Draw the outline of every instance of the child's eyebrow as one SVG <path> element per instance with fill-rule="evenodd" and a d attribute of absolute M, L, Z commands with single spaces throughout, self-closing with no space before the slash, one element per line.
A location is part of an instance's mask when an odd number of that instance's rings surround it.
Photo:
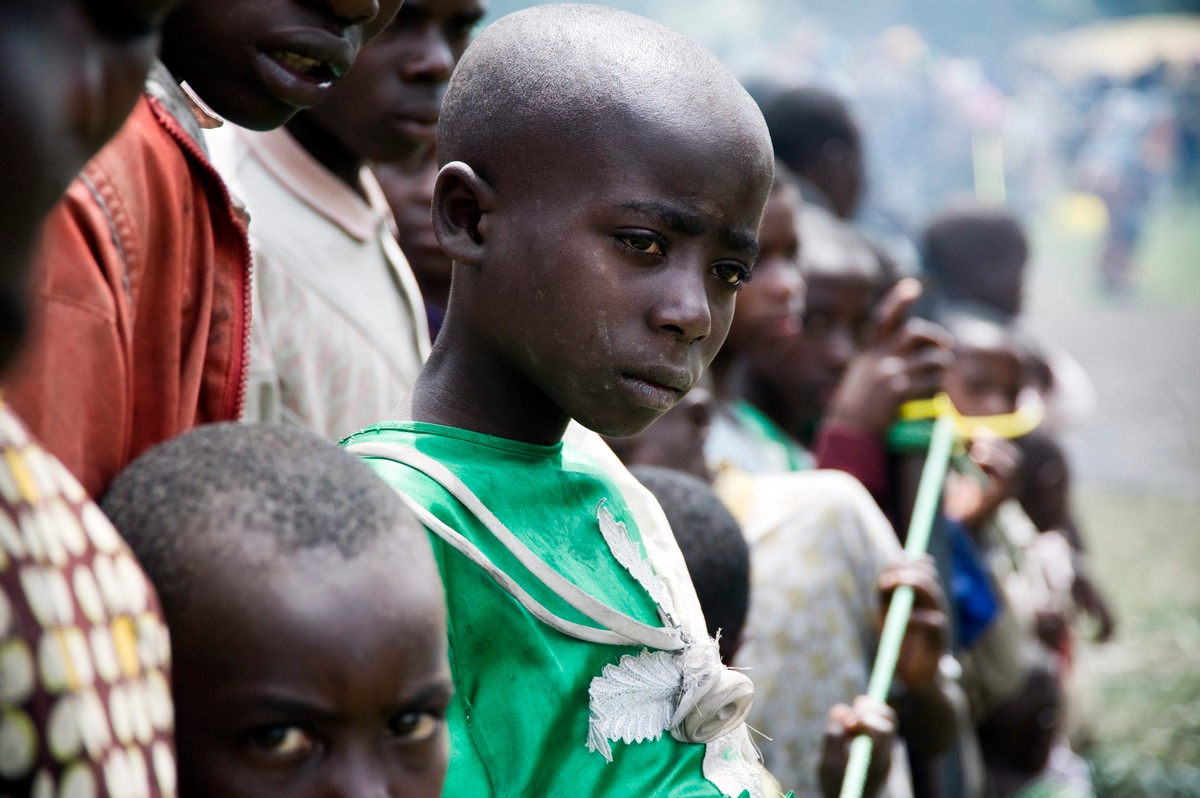
<path fill-rule="evenodd" d="M 242 698 L 246 703 L 255 705 L 259 708 L 284 716 L 303 716 L 309 718 L 316 718 L 329 721 L 337 721 L 343 717 L 337 712 L 306 701 L 276 694 L 263 693 L 249 695 Z"/>
<path fill-rule="evenodd" d="M 673 231 L 692 236 L 697 236 L 709 232 L 709 228 L 700 214 L 671 204 L 655 201 L 641 201 L 636 200 L 622 203 L 621 208 L 650 216 Z M 759 245 L 755 236 L 727 228 L 716 231 L 717 238 L 726 246 L 742 252 L 752 261 L 757 261 L 759 254 Z"/>

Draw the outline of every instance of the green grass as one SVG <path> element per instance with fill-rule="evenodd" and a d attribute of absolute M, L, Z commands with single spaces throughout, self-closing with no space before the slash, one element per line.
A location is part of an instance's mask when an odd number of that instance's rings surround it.
<path fill-rule="evenodd" d="M 1100 798 L 1200 798 L 1200 499 L 1130 485 L 1119 487 L 1096 481 L 1078 486 L 1075 503 L 1093 552 L 1094 569 L 1116 606 L 1120 621 L 1116 639 L 1105 645 L 1087 645 L 1079 659 L 1098 701 L 1094 717 L 1095 744 L 1088 752 Z M 1200 202 L 1165 200 L 1152 208 L 1136 254 L 1135 292 L 1121 301 L 1130 312 L 1152 318 L 1158 313 L 1200 313 Z M 1103 242 L 1102 232 L 1085 224 L 1071 225 L 1067 205 L 1059 203 L 1032 223 L 1031 310 L 1034 315 L 1085 316 L 1113 301 L 1099 293 L 1095 267 Z M 1196 341 L 1178 341 L 1188 355 L 1194 357 Z M 1194 468 L 1180 463 L 1163 463 L 1163 467 Z"/>
<path fill-rule="evenodd" d="M 1121 619 L 1117 639 L 1103 646 L 1089 646 L 1084 655 L 1101 701 L 1096 724 L 1097 744 L 1091 752 L 1100 798 L 1200 798 L 1200 693 L 1200 507 L 1196 503 L 1167 496 L 1096 487 L 1080 489 L 1076 501 L 1092 542 L 1094 567 L 1117 606 Z"/>
<path fill-rule="evenodd" d="M 1159 212 L 1151 216 L 1137 254 L 1143 297 L 1152 303 L 1180 307 L 1200 307 L 1200 204 L 1192 203 L 1188 204 L 1170 203 L 1161 208 Z"/>

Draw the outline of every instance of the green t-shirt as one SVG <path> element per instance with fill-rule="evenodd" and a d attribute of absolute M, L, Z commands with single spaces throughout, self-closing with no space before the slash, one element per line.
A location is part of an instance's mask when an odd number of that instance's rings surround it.
<path fill-rule="evenodd" d="M 660 740 L 629 744 L 611 742 L 613 762 L 586 747 L 589 725 L 589 684 L 609 664 L 643 649 L 586 642 L 562 633 L 536 619 L 479 567 L 431 533 L 434 552 L 446 590 L 450 663 L 457 691 L 448 714 L 452 755 L 444 794 L 448 796 L 669 796 L 719 798 L 721 792 L 701 774 L 705 745 L 681 743 L 665 732 Z M 645 624 L 663 626 L 653 600 L 611 554 L 600 532 L 597 510 L 601 502 L 640 545 L 640 534 L 619 490 L 599 467 L 569 447 L 536 445 L 420 422 L 383 422 L 350 437 L 344 443 L 385 443 L 411 447 L 449 468 L 527 546 L 558 573 L 590 595 Z M 471 541 L 524 589 L 561 619 L 595 626 L 535 578 L 444 488 L 417 470 L 392 461 L 367 457 L 365 461 L 384 479 Z"/>
<path fill-rule="evenodd" d="M 732 416 L 745 432 L 752 436 L 759 445 L 770 452 L 772 460 L 786 463 L 788 471 L 806 471 L 815 469 L 814 457 L 790 435 L 757 407 L 746 400 L 738 400 L 731 405 L 729 409 Z"/>

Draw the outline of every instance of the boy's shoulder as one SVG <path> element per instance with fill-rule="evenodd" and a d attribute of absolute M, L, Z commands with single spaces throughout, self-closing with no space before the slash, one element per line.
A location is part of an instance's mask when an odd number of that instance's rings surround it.
<path fill-rule="evenodd" d="M 468 487 L 488 508 L 502 515 L 511 508 L 523 516 L 536 507 L 549 516 L 556 514 L 566 518 L 572 508 L 586 511 L 594 518 L 595 505 L 604 500 L 622 507 L 622 489 L 584 452 L 564 441 L 546 446 L 496 437 L 464 429 L 411 421 L 388 421 L 375 424 L 343 440 L 342 444 L 361 457 L 387 482 L 418 503 L 438 502 L 456 492 L 447 486 L 447 479 L 434 476 L 431 467 Z M 425 467 L 414 461 L 434 464 Z"/>

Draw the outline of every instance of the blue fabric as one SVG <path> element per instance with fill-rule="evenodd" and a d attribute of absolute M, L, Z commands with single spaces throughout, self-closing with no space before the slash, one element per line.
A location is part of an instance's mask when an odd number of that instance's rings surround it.
<path fill-rule="evenodd" d="M 1000 613 L 1001 608 L 981 554 L 970 535 L 961 523 L 947 520 L 946 527 L 952 546 L 952 571 L 950 583 L 950 599 L 955 603 L 958 639 L 964 648 L 969 647 L 983 634 Z"/>

